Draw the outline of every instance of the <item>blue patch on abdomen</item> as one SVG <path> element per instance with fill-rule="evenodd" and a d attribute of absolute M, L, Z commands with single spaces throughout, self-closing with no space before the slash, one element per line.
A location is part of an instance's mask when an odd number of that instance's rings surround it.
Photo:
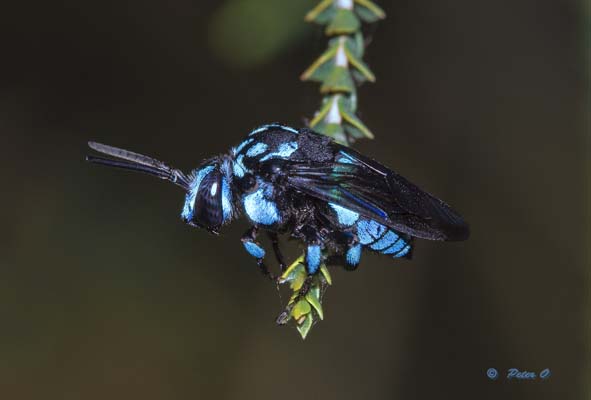
<path fill-rule="evenodd" d="M 395 258 L 403 257 L 408 254 L 411 248 L 411 245 L 395 231 L 390 229 L 384 225 L 373 220 L 361 219 L 356 224 L 358 240 L 362 245 L 367 246 L 372 250 L 385 254 L 390 255 Z"/>
<path fill-rule="evenodd" d="M 329 203 L 329 205 L 333 210 L 336 214 L 339 224 L 346 226 L 352 226 L 359 218 L 359 214 L 348 209 L 338 205 L 334 203 Z"/>

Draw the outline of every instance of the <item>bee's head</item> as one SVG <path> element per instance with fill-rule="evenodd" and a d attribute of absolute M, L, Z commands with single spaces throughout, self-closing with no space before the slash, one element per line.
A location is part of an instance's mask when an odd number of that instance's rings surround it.
<path fill-rule="evenodd" d="M 217 233 L 218 229 L 225 223 L 231 219 L 233 211 L 232 206 L 232 195 L 229 183 L 227 177 L 223 174 L 219 159 L 207 162 L 194 171 L 190 179 L 189 187 L 187 192 L 183 209 L 181 215 L 182 220 L 191 225 L 202 227 L 213 233 Z"/>
<path fill-rule="evenodd" d="M 98 156 L 87 156 L 86 160 L 95 163 L 149 174 L 171 182 L 183 188 L 187 192 L 183 209 L 181 215 L 183 221 L 191 225 L 205 228 L 210 232 L 215 233 L 225 223 L 230 221 L 233 215 L 232 194 L 228 179 L 228 161 L 221 158 L 217 158 L 207 161 L 187 177 L 182 171 L 172 168 L 160 161 L 147 156 L 122 149 L 94 142 L 89 142 L 89 147 L 101 153 L 108 155 L 114 158 L 106 158 Z"/>

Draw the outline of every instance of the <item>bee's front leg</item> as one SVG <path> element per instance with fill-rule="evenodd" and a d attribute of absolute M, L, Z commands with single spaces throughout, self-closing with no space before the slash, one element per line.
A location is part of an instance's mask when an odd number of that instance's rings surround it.
<path fill-rule="evenodd" d="M 256 242 L 256 238 L 258 234 L 258 226 L 253 226 L 242 236 L 241 240 L 246 251 L 251 255 L 256 258 L 259 267 L 262 273 L 270 279 L 274 281 L 276 280 L 275 276 L 270 272 L 265 264 L 264 265 L 263 259 L 265 256 L 266 252 L 258 242 Z"/>

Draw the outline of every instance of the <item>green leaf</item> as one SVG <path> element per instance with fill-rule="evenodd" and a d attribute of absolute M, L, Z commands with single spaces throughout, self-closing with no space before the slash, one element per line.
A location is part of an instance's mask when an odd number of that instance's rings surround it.
<path fill-rule="evenodd" d="M 297 328 L 303 340 L 306 338 L 313 324 L 313 318 L 311 315 L 307 315 L 301 322 L 298 322 Z"/>
<path fill-rule="evenodd" d="M 330 110 L 330 109 L 332 105 L 332 96 L 329 96 L 324 98 L 320 110 L 315 114 L 313 118 L 310 122 L 310 127 L 314 128 L 321 120 L 323 120 Z"/>
<path fill-rule="evenodd" d="M 334 35 L 351 34 L 357 32 L 360 28 L 361 23 L 359 19 L 356 15 L 352 10 L 344 9 L 338 9 L 335 14 L 333 18 L 326 28 L 326 35 Z"/>
<path fill-rule="evenodd" d="M 380 19 L 377 17 L 370 11 L 367 8 L 358 6 L 356 5 L 354 9 L 355 12 L 358 17 L 364 22 L 369 23 L 373 23 Z"/>
<path fill-rule="evenodd" d="M 370 0 L 354 0 L 356 4 L 355 9 L 357 15 L 366 22 L 371 23 L 381 19 L 384 19 L 386 15 L 384 11 L 377 5 Z"/>
<path fill-rule="evenodd" d="M 319 69 L 328 62 L 333 60 L 338 50 L 338 45 L 333 45 L 327 50 L 318 58 L 314 61 L 310 67 L 304 71 L 300 77 L 301 80 L 310 80 L 314 76 L 314 80 L 324 80 L 327 74 L 325 73 L 318 74 Z"/>
<path fill-rule="evenodd" d="M 291 312 L 291 315 L 298 321 L 301 317 L 310 313 L 311 309 L 310 303 L 304 299 L 302 299 L 294 306 Z"/>
<path fill-rule="evenodd" d="M 370 139 L 374 139 L 375 136 L 373 134 L 357 117 L 351 114 L 343 114 L 343 118 L 352 126 L 361 132 L 365 137 Z"/>
<path fill-rule="evenodd" d="M 373 82 L 375 81 L 375 76 L 363 61 L 355 56 L 353 52 L 352 53 L 346 45 L 344 48 L 345 53 L 350 64 L 365 77 L 368 81 Z"/>
<path fill-rule="evenodd" d="M 363 36 L 360 31 L 351 37 L 347 37 L 345 42 L 345 46 L 356 56 L 354 57 L 361 59 L 364 53 L 364 41 Z"/>
<path fill-rule="evenodd" d="M 331 58 L 331 60 L 319 66 L 312 74 L 308 80 L 310 81 L 323 82 L 328 79 L 330 75 L 335 67 L 335 60 Z"/>
<path fill-rule="evenodd" d="M 305 21 L 324 25 L 331 20 L 334 14 L 335 10 L 333 6 L 333 0 L 322 0 L 319 4 L 306 14 Z"/>
<path fill-rule="evenodd" d="M 307 275 L 305 272 L 305 269 L 301 268 L 304 269 L 291 281 L 290 288 L 294 291 L 299 291 L 302 287 L 304 282 L 305 282 Z"/>
<path fill-rule="evenodd" d="M 347 133 L 351 143 L 356 141 L 357 139 L 366 138 L 366 135 L 358 129 L 353 126 L 349 124 L 345 124 L 344 129 L 346 133 Z"/>
<path fill-rule="evenodd" d="M 322 286 L 324 281 L 318 276 L 317 275 L 317 280 L 316 278 L 315 282 L 310 289 L 310 292 L 318 299 L 320 299 L 320 286 Z"/>
<path fill-rule="evenodd" d="M 366 77 L 357 70 L 358 69 L 352 68 L 351 73 L 351 75 L 355 83 L 360 84 L 366 81 L 367 81 Z"/>
<path fill-rule="evenodd" d="M 311 289 L 306 296 L 306 299 L 309 304 L 315 309 L 320 319 L 323 320 L 324 315 L 323 314 L 323 310 L 318 295 L 316 295 Z"/>
<path fill-rule="evenodd" d="M 344 67 L 339 67 L 335 66 L 324 81 L 320 89 L 321 93 L 348 92 L 355 92 L 355 86 L 348 68 Z"/>
<path fill-rule="evenodd" d="M 282 284 L 288 282 L 293 282 L 290 286 L 294 286 L 294 281 L 300 278 L 302 274 L 306 275 L 305 267 L 303 263 L 304 261 L 304 256 L 302 255 L 293 262 L 282 274 L 278 279 L 278 283 Z"/>
<path fill-rule="evenodd" d="M 332 285 L 332 278 L 329 272 L 327 267 L 323 264 L 320 268 L 322 274 L 326 280 L 329 285 Z"/>
<path fill-rule="evenodd" d="M 347 107 L 347 109 L 351 111 L 349 112 L 355 113 L 357 109 L 357 95 L 355 91 L 354 93 L 352 93 L 347 96 L 341 96 L 341 101 L 343 105 Z"/>
<path fill-rule="evenodd" d="M 342 126 L 340 124 L 326 123 L 324 121 L 320 121 L 314 128 L 318 132 L 330 137 L 343 144 L 347 145 L 347 139 Z"/>
<path fill-rule="evenodd" d="M 364 136 L 373 140 L 374 136 L 368 128 L 347 108 L 346 104 L 341 100 L 339 103 L 339 110 L 342 117 L 346 122 L 362 132 Z"/>

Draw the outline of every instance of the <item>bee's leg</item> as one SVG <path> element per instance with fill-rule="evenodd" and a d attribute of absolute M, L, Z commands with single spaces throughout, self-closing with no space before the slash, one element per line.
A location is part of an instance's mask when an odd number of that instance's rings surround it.
<path fill-rule="evenodd" d="M 343 266 L 348 270 L 352 270 L 356 269 L 359 264 L 361 256 L 362 249 L 362 245 L 359 243 L 353 243 L 348 247 L 346 252 L 344 256 L 344 262 Z"/>
<path fill-rule="evenodd" d="M 285 272 L 286 266 L 283 255 L 282 254 L 279 245 L 279 241 L 278 236 L 276 232 L 267 231 L 269 238 L 271 239 L 274 252 L 275 256 L 280 268 L 281 272 Z"/>
<path fill-rule="evenodd" d="M 323 261 L 322 248 L 320 244 L 308 244 L 306 251 L 305 258 L 307 271 L 309 275 L 314 275 L 318 270 Z"/>
<path fill-rule="evenodd" d="M 320 234 L 316 228 L 310 225 L 299 226 L 298 233 L 305 243 L 307 247 L 306 248 L 305 255 L 306 267 L 308 275 L 314 275 L 318 271 L 320 266 L 323 262 L 324 257 L 322 253 L 323 246 Z"/>
<path fill-rule="evenodd" d="M 275 280 L 275 278 L 264 263 L 263 259 L 266 253 L 260 244 L 255 241 L 258 233 L 258 227 L 253 226 L 242 236 L 241 240 L 246 251 L 251 255 L 256 258 L 258 266 L 263 274 L 272 280 Z"/>
<path fill-rule="evenodd" d="M 341 252 L 326 257 L 325 262 L 327 265 L 342 266 L 347 270 L 354 270 L 359 266 L 362 250 L 362 246 L 359 242 L 357 235 L 348 235 L 338 241 Z"/>

